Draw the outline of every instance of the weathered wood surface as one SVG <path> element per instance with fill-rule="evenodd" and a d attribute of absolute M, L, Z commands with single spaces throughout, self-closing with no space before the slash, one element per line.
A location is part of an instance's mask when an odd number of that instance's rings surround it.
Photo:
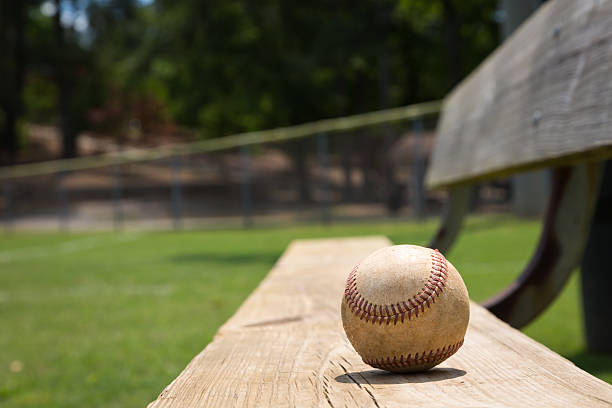
<path fill-rule="evenodd" d="M 612 156 L 612 0 L 551 0 L 541 8 L 446 98 L 426 182 L 428 187 L 437 188 L 507 175 L 518 171 L 551 166 L 574 164 L 586 160 L 598 160 Z"/>
<path fill-rule="evenodd" d="M 398 375 L 374 369 L 364 364 L 348 342 L 341 327 L 340 302 L 346 277 L 354 264 L 374 250 L 390 244 L 385 237 L 300 241 L 293 242 L 267 277 L 234 315 L 219 331 L 215 338 L 160 395 L 149 407 L 282 407 L 286 406 L 425 407 L 609 407 L 612 403 L 612 387 L 577 368 L 573 364 L 499 320 L 480 306 L 472 304 L 471 320 L 464 346 L 452 357 L 433 370 L 422 374 Z"/>

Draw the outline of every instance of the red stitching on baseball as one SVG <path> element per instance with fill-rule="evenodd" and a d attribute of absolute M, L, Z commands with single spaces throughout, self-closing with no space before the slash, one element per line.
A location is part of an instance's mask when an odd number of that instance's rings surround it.
<path fill-rule="evenodd" d="M 464 340 L 459 341 L 461 342 L 439 348 L 435 350 L 423 351 L 420 355 L 417 351 L 412 357 L 412 354 L 388 357 L 371 360 L 363 360 L 365 363 L 373 367 L 383 369 L 404 368 L 408 368 L 426 363 L 433 363 L 437 364 L 454 354 L 463 344 Z"/>
<path fill-rule="evenodd" d="M 445 283 L 448 273 L 448 265 L 444 256 L 437 249 L 431 255 L 432 265 L 429 277 L 423 288 L 418 291 L 412 298 L 389 305 L 379 305 L 368 301 L 361 295 L 357 289 L 357 271 L 359 264 L 355 266 L 348 276 L 344 294 L 345 298 L 352 313 L 359 316 L 360 320 L 364 319 L 367 322 L 383 324 L 383 320 L 387 325 L 392 322 L 397 325 L 398 316 L 403 324 L 405 315 L 410 320 L 414 311 L 415 318 L 419 316 L 419 308 L 422 314 L 425 312 L 425 307 L 430 308 L 435 301 L 435 297 L 439 297 L 445 287 Z"/>

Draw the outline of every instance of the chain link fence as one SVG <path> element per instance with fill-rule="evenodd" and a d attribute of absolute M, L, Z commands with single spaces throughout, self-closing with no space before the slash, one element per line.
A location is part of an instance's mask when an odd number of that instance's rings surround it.
<path fill-rule="evenodd" d="M 350 117 L 326 120 L 292 127 L 243 134 L 185 144 L 164 146 L 154 149 L 124 151 L 118 154 L 15 166 L 0 169 L 0 179 L 3 184 L 1 206 L 5 229 L 59 229 L 63 230 L 122 229 L 210 228 L 321 222 L 326 223 L 356 220 L 398 218 L 422 218 L 440 211 L 444 197 L 443 192 L 425 192 L 423 182 L 428 157 L 432 147 L 440 102 L 433 102 Z M 487 189 L 490 203 L 507 201 L 502 185 L 496 197 L 494 188 Z"/>

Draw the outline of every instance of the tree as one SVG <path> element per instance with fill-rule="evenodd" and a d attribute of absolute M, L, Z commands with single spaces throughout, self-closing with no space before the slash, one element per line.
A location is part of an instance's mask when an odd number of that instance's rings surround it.
<path fill-rule="evenodd" d="M 65 157 L 75 156 L 76 135 L 83 129 L 110 124 L 104 130 L 121 136 L 131 118 L 148 117 L 162 124 L 168 122 L 198 129 L 200 137 L 217 137 L 232 133 L 301 123 L 322 118 L 353 114 L 440 98 L 491 51 L 497 42 L 497 28 L 492 18 L 496 0 L 366 0 L 362 2 L 315 0 L 306 3 L 275 0 L 174 1 L 158 0 L 144 7 L 139 0 L 46 0 L 57 10 L 50 19 L 39 12 L 40 0 L 17 1 L 2 0 L 1 39 L 11 58 L 1 60 L 0 70 L 8 78 L 16 79 L 2 83 L 2 122 L 3 136 L 3 152 L 16 151 L 16 118 L 25 113 L 28 119 L 56 121 L 62 130 Z M 78 9 L 87 13 L 90 28 L 85 32 L 78 32 L 62 18 L 62 12 Z M 35 106 L 42 91 L 45 100 L 56 104 L 57 114 L 51 115 Z M 19 101 L 25 83 L 28 99 L 24 110 Z M 44 83 L 39 93 L 31 91 L 37 83 Z M 304 162 L 296 155 L 296 164 Z M 370 150 L 366 145 L 357 150 Z"/>
<path fill-rule="evenodd" d="M 0 0 L 0 42 L 2 46 L 4 56 L 0 61 L 0 75 L 2 79 L 0 83 L 0 164 L 11 164 L 15 162 L 18 145 L 18 123 L 23 111 L 22 95 L 24 84 L 26 62 L 25 47 L 25 37 L 26 11 L 28 7 L 28 1 L 22 1 Z"/>
<path fill-rule="evenodd" d="M 66 36 L 66 30 L 61 21 L 62 9 L 62 0 L 55 0 L 56 11 L 53 17 L 54 24 L 55 44 L 55 78 L 59 92 L 59 112 L 60 128 L 62 136 L 62 154 L 64 158 L 68 158 L 76 156 L 76 129 L 74 125 L 73 100 L 73 90 L 74 84 L 72 80 L 71 70 L 72 66 L 70 58 L 71 53 L 68 47 Z"/>

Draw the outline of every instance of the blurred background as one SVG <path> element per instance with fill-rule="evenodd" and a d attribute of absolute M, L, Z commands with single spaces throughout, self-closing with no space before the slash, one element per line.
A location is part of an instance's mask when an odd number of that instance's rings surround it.
<path fill-rule="evenodd" d="M 127 0 L 95 1 L 6 1 L 2 15 L 2 44 L 8 57 L 2 60 L 2 165 L 113 153 L 131 149 L 207 140 L 238 133 L 276 128 L 440 99 L 498 45 L 500 12 L 495 1 L 472 1 L 459 6 L 451 1 L 369 1 L 358 4 L 335 2 L 305 3 L 229 1 L 224 2 Z M 354 125 L 343 132 L 308 132 L 295 140 L 253 145 L 248 152 L 228 149 L 209 155 L 187 148 L 186 154 L 119 166 L 73 171 L 59 165 L 49 174 L 4 180 L 3 210 L 5 227 L 85 229 L 127 225 L 145 227 L 221 225 L 252 222 L 245 215 L 267 222 L 310 220 L 322 214 L 317 204 L 329 204 L 329 216 L 344 219 L 410 214 L 440 211 L 440 193 L 423 197 L 421 182 L 437 119 L 436 109 L 429 109 L 428 117 L 405 117 L 366 128 Z M 475 204 L 493 208 L 510 200 L 508 186 L 501 183 L 485 191 Z"/>
<path fill-rule="evenodd" d="M 452 0 L 311 1 L 307 2 L 228 0 L 221 1 L 117 0 L 0 0 L 0 169 L 3 234 L 0 243 L 0 405 L 10 407 L 43 406 L 143 406 L 161 391 L 205 344 L 259 282 L 292 238 L 384 234 L 395 242 L 425 244 L 432 235 L 446 197 L 444 191 L 425 191 L 423 182 L 442 99 L 540 5 L 542 1 Z M 548 171 L 478 185 L 472 200 L 472 217 L 449 258 L 462 270 L 472 298 L 480 301 L 499 291 L 519 273 L 535 247 L 548 194 Z M 555 305 L 525 331 L 599 377 L 612 382 L 612 358 L 585 351 L 577 279 L 573 279 Z"/>

